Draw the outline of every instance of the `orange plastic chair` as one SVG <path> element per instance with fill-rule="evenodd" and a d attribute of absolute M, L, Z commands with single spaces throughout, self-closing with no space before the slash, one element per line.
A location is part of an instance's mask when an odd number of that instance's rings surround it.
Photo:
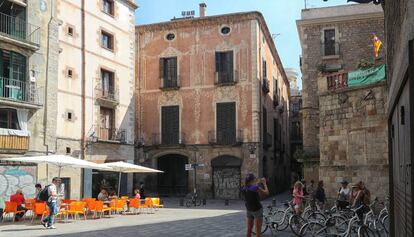
<path fill-rule="evenodd" d="M 104 212 L 108 212 L 109 217 L 111 213 L 111 208 L 107 207 L 104 207 L 104 203 L 101 201 L 96 201 L 95 203 L 94 218 L 97 217 L 97 213 L 100 213 L 100 217 L 106 213 Z"/>
<path fill-rule="evenodd" d="M 88 213 L 91 212 L 93 212 L 95 208 L 95 204 L 96 202 L 95 198 L 84 198 L 83 200 L 86 204 L 87 209 Z"/>
<path fill-rule="evenodd" d="M 140 209 L 140 199 L 135 198 L 131 198 L 133 199 L 130 199 L 129 207 L 134 209 L 134 212 L 132 213 L 137 214 Z"/>
<path fill-rule="evenodd" d="M 160 198 L 151 198 L 153 207 L 156 208 L 164 208 L 164 205 L 160 204 Z"/>
<path fill-rule="evenodd" d="M 154 207 L 152 201 L 152 199 L 150 198 L 145 198 L 144 204 L 141 205 L 142 208 L 146 208 L 147 209 L 147 213 L 154 213 L 153 210 L 154 210 L 153 207 Z"/>
<path fill-rule="evenodd" d="M 30 212 L 33 216 L 33 213 L 34 203 L 36 203 L 36 200 L 34 199 L 26 199 L 25 202 L 25 208 L 27 209 L 26 214 L 25 216 L 28 217 L 28 213 Z"/>
<path fill-rule="evenodd" d="M 86 221 L 85 204 L 86 203 L 79 201 L 75 201 L 77 202 L 72 202 L 69 207 L 69 211 L 68 209 L 67 214 L 71 214 L 72 216 L 72 218 L 76 219 L 77 216 L 78 218 L 80 214 L 82 214 Z"/>
<path fill-rule="evenodd" d="M 13 217 L 13 223 L 15 220 L 14 216 L 21 213 L 25 213 L 25 211 L 23 210 L 17 210 L 18 204 L 15 202 L 13 202 L 5 201 L 5 210 L 4 210 L 2 222 L 4 222 L 6 216 L 9 215 L 11 217 Z"/>
<path fill-rule="evenodd" d="M 121 196 L 121 199 L 129 199 L 129 197 L 127 196 Z"/>

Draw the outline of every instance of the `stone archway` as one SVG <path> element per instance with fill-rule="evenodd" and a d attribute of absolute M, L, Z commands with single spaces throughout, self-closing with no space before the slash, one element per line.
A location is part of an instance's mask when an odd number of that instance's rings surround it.
<path fill-rule="evenodd" d="M 241 170 L 242 160 L 236 157 L 225 155 L 214 158 L 211 162 L 213 177 L 213 194 L 214 198 L 221 199 L 240 199 L 241 175 Z"/>
<path fill-rule="evenodd" d="M 185 196 L 188 192 L 188 173 L 185 169 L 185 164 L 188 164 L 188 157 L 182 155 L 176 154 L 170 154 L 161 156 L 157 160 L 157 165 L 158 169 L 164 171 L 164 173 L 158 174 L 158 185 L 157 183 L 158 194 L 161 196 Z"/>

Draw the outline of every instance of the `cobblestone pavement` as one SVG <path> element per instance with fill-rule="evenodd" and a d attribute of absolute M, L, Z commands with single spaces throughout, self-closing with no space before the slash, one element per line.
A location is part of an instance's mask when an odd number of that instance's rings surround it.
<path fill-rule="evenodd" d="M 168 236 L 208 236 L 231 237 L 245 236 L 245 213 L 242 201 L 231 201 L 229 206 L 224 206 L 224 201 L 212 200 L 208 200 L 206 206 L 194 208 L 178 207 L 179 199 L 166 199 L 165 201 L 167 208 L 158 210 L 153 214 L 127 215 L 115 215 L 110 218 L 106 218 L 94 220 L 80 220 L 69 223 L 56 223 L 57 230 L 46 230 L 39 224 L 32 224 L 26 221 L 25 222 L 12 224 L 7 222 L 0 224 L 0 236 L 14 237 L 45 236 L 78 237 L 84 236 L 91 237 L 97 236 L 101 237 L 142 236 L 148 237 L 157 236 L 167 237 Z M 290 232 L 278 232 L 274 236 L 293 236 Z M 278 201 L 285 200 L 286 194 L 277 196 Z M 262 236 L 271 236 L 269 231 Z M 264 205 L 268 205 L 271 201 L 264 201 Z"/>

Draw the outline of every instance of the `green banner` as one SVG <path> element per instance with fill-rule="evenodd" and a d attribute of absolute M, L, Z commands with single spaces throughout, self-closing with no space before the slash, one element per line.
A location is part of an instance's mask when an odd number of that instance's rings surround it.
<path fill-rule="evenodd" d="M 348 87 L 365 85 L 376 83 L 380 81 L 385 80 L 385 65 L 381 65 L 379 66 L 363 70 L 354 71 L 348 73 Z"/>

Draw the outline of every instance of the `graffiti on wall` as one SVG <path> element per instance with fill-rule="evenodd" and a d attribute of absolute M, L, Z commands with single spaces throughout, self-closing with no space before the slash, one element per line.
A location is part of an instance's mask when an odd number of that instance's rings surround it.
<path fill-rule="evenodd" d="M 215 167 L 214 170 L 213 177 L 215 198 L 222 199 L 238 199 L 240 192 L 240 168 L 230 167 Z"/>
<path fill-rule="evenodd" d="M 0 166 L 0 196 L 4 201 L 9 200 L 10 195 L 14 194 L 17 189 L 22 189 L 24 196 L 28 198 L 34 197 L 35 193 L 36 171 L 36 166 Z"/>

